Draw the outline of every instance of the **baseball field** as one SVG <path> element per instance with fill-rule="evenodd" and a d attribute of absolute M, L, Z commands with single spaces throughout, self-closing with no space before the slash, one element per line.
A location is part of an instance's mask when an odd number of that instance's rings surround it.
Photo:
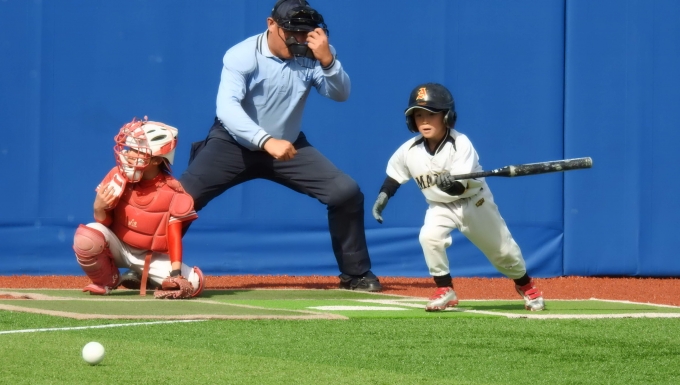
<path fill-rule="evenodd" d="M 527 312 L 506 279 L 454 278 L 461 303 L 455 310 L 429 313 L 422 309 L 433 287 L 427 278 L 383 278 L 385 293 L 377 294 L 335 290 L 336 277 L 288 277 L 284 276 L 208 277 L 208 288 L 200 298 L 182 301 L 159 300 L 139 296 L 137 291 L 117 290 L 105 297 L 86 295 L 79 290 L 85 277 L 0 277 L 0 359 L 3 364 L 2 384 L 92 384 L 176 382 L 186 384 L 357 384 L 519 384 L 528 382 L 542 384 L 676 384 L 680 376 L 680 279 L 593 278 L 569 277 L 536 280 L 546 297 L 547 310 L 536 313 Z M 106 349 L 105 359 L 94 367 L 81 359 L 81 348 L 90 341 L 100 342 Z"/>

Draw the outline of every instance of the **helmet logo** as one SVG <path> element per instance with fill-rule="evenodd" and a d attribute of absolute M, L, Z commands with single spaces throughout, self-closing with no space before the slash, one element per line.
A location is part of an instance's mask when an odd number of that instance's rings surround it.
<path fill-rule="evenodd" d="M 427 100 L 427 91 L 426 87 L 421 87 L 418 91 L 416 98 L 416 101 L 419 102 L 426 102 Z M 421 103 L 420 103 L 418 104 L 423 104 Z"/>

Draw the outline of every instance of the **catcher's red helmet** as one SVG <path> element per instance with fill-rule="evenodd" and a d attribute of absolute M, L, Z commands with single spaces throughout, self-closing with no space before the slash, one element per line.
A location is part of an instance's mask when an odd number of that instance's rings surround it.
<path fill-rule="evenodd" d="M 177 143 L 178 129 L 159 122 L 147 121 L 149 120 L 139 121 L 133 118 L 133 121 L 124 125 L 114 139 L 116 143 L 114 150 L 116 160 L 122 174 L 125 175 L 129 182 L 137 182 L 141 179 L 142 173 L 149 164 L 151 157 L 157 156 L 165 159 L 168 164 L 172 164 L 174 159 L 175 150 Z"/>

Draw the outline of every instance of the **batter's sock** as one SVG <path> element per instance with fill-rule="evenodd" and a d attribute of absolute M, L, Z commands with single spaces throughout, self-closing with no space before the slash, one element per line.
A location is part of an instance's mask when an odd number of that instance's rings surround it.
<path fill-rule="evenodd" d="M 447 275 L 437 276 L 433 276 L 433 278 L 437 287 L 451 287 L 453 288 L 452 278 L 450 274 L 445 274 Z"/>
<path fill-rule="evenodd" d="M 521 287 L 522 286 L 524 286 L 530 283 L 531 279 L 528 275 L 528 274 L 524 273 L 526 274 L 522 277 L 518 279 L 514 279 L 515 284 Z"/>

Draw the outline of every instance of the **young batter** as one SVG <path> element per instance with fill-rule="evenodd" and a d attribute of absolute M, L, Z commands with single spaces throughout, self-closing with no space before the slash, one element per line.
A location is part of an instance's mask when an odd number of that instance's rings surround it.
<path fill-rule="evenodd" d="M 180 183 L 171 176 L 169 165 L 173 162 L 177 139 L 177 129 L 158 122 L 134 120 L 122 127 L 116 138 L 114 150 L 118 165 L 110 171 L 96 189 L 97 193 L 93 206 L 95 223 L 79 226 L 75 233 L 73 247 L 79 264 L 92 282 L 82 290 L 95 295 L 106 295 L 120 285 L 130 288 L 140 288 L 145 264 L 148 259 L 148 280 L 151 286 L 162 288 L 155 293 L 155 298 L 186 298 L 198 296 L 206 284 L 199 267 L 190 267 L 182 262 L 182 227 L 197 218 L 192 199 L 183 189 Z M 129 272 L 120 277 L 118 267 L 130 268 Z"/>
<path fill-rule="evenodd" d="M 510 233 L 494 202 L 492 193 L 483 178 L 463 180 L 456 180 L 451 176 L 482 171 L 476 151 L 468 138 L 454 129 L 456 115 L 453 97 L 447 88 L 437 83 L 428 83 L 416 87 L 410 94 L 408 107 L 405 111 L 406 123 L 409 130 L 421 134 L 403 144 L 393 155 L 388 162 L 386 179 L 373 208 L 373 216 L 382 224 L 381 214 L 389 199 L 401 185 L 413 178 L 423 193 L 429 205 L 419 237 L 429 271 L 435 281 L 437 289 L 426 306 L 426 311 L 437 311 L 459 304 L 453 287 L 446 250 L 452 243 L 451 231 L 457 229 L 479 248 L 499 272 L 514 280 L 516 290 L 524 298 L 526 310 L 539 311 L 545 308 L 542 294 L 528 275 L 520 249 Z"/>

